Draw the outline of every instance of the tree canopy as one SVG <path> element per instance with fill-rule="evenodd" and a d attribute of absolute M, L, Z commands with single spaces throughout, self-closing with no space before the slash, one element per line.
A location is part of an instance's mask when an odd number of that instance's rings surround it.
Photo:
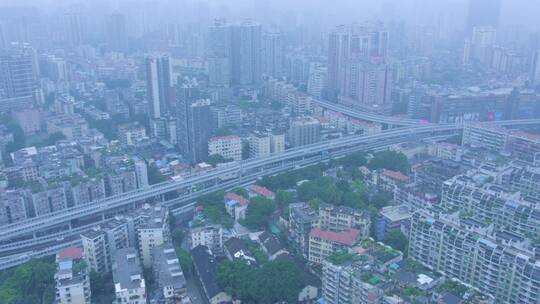
<path fill-rule="evenodd" d="M 226 262 L 220 265 L 217 275 L 218 282 L 223 287 L 225 291 L 237 297 L 244 302 L 249 303 L 257 303 L 268 304 L 280 302 L 293 303 L 297 303 L 298 295 L 303 286 L 301 271 L 295 263 L 288 261 L 273 261 L 265 263 L 261 268 L 253 268 L 240 261 L 234 262 Z"/>
<path fill-rule="evenodd" d="M 55 295 L 54 275 L 56 268 L 54 262 L 42 259 L 38 260 L 32 260 L 19 266 L 13 270 L 8 270 L 7 276 L 5 277 L 0 285 L 0 303 L 5 304 L 49 304 L 53 302 Z"/>
<path fill-rule="evenodd" d="M 408 245 L 408 240 L 406 236 L 399 230 L 395 229 L 397 230 L 392 230 L 390 231 L 385 235 L 384 242 L 385 243 L 395 249 L 401 251 L 405 253 L 407 249 Z"/>
<path fill-rule="evenodd" d="M 383 151 L 375 153 L 374 158 L 372 158 L 368 164 L 368 168 L 372 170 L 382 169 L 386 169 L 395 171 L 399 171 L 405 174 L 407 174 L 409 170 L 409 165 L 407 157 L 403 153 L 392 151 Z"/>
<path fill-rule="evenodd" d="M 327 203 L 336 204 L 340 204 L 341 198 L 343 192 L 339 190 L 334 181 L 331 177 L 320 177 L 314 180 L 305 182 L 299 186 L 297 190 L 299 199 L 303 201 L 309 201 L 313 199 L 318 198 Z"/>
<path fill-rule="evenodd" d="M 208 158 L 206 160 L 207 163 L 215 167 L 217 164 L 230 162 L 234 160 L 230 159 L 227 159 L 225 158 L 221 155 L 217 154 L 215 154 L 208 156 Z"/>
<path fill-rule="evenodd" d="M 276 204 L 272 200 L 262 197 L 257 196 L 251 199 L 246 211 L 246 215 L 244 221 L 243 219 L 242 224 L 251 229 L 261 229 L 266 227 L 269 222 L 270 218 L 272 214 L 276 209 Z"/>

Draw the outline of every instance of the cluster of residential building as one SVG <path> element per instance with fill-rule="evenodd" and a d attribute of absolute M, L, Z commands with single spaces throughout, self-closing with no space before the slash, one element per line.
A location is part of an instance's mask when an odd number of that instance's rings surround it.
<path fill-rule="evenodd" d="M 159 206 L 144 205 L 142 208 L 124 215 L 115 217 L 102 225 L 81 233 L 82 249 L 80 258 L 84 261 L 88 272 L 93 271 L 102 275 L 112 272 L 116 303 L 147 303 L 151 299 L 160 303 L 191 303 L 186 292 L 186 281 L 174 247 L 171 236 L 168 210 Z M 149 269 L 156 286 L 155 290 L 149 290 L 143 274 L 145 269 Z"/>
<path fill-rule="evenodd" d="M 24 148 L 10 154 L 13 165 L 0 170 L 4 182 L 1 187 L 0 198 L 0 223 L 9 224 L 24 221 L 25 219 L 61 211 L 68 208 L 91 204 L 107 197 L 149 186 L 147 164 L 143 159 L 102 149 L 93 151 L 89 154 L 81 152 L 81 146 L 67 141 L 58 141 L 55 145 L 38 148 L 34 147 Z"/>

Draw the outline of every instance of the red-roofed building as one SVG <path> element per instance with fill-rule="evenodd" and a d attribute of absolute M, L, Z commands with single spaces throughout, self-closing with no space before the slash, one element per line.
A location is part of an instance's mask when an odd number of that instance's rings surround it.
<path fill-rule="evenodd" d="M 224 197 L 224 202 L 227 213 L 236 220 L 245 218 L 245 214 L 249 200 L 235 193 L 229 192 Z"/>
<path fill-rule="evenodd" d="M 62 250 L 57 254 L 56 259 L 57 261 L 62 260 L 68 259 L 71 260 L 77 260 L 82 258 L 82 249 L 77 247 L 69 247 Z"/>
<path fill-rule="evenodd" d="M 383 170 L 382 175 L 391 179 L 397 182 L 408 182 L 409 178 L 408 176 L 404 174 L 399 171 L 395 171 L 384 169 Z"/>
<path fill-rule="evenodd" d="M 378 175 L 377 186 L 381 189 L 388 192 L 394 193 L 397 187 L 407 184 L 409 181 L 409 177 L 406 175 L 398 171 L 383 169 Z"/>
<path fill-rule="evenodd" d="M 269 199 L 273 199 L 275 198 L 275 194 L 273 192 L 266 188 L 265 187 L 254 184 L 250 186 L 249 185 L 248 190 L 250 197 L 261 196 Z"/>
<path fill-rule="evenodd" d="M 309 235 L 309 261 L 311 262 L 320 264 L 325 259 L 332 254 L 339 250 L 343 250 L 346 251 L 357 243 L 361 236 L 358 230 L 353 228 L 339 232 L 327 231 L 316 228 L 311 231 Z"/>

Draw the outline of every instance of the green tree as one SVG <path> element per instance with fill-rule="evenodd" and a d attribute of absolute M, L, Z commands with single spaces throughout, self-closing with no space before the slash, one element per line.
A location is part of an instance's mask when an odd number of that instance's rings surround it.
<path fill-rule="evenodd" d="M 188 274 L 193 274 L 193 263 L 191 254 L 187 251 L 180 247 L 176 247 L 176 253 L 180 263 L 180 265 L 183 271 L 184 272 Z"/>
<path fill-rule="evenodd" d="M 245 218 L 242 222 L 242 224 L 251 229 L 260 229 L 266 227 L 270 219 L 270 217 L 276 208 L 276 204 L 272 200 L 262 197 L 255 197 L 251 199 L 250 203 L 247 208 Z"/>
<path fill-rule="evenodd" d="M 348 206 L 352 208 L 361 209 L 364 205 L 364 203 L 362 195 L 358 193 L 354 192 L 345 192 L 342 198 L 342 204 L 346 206 Z"/>
<path fill-rule="evenodd" d="M 226 127 L 223 127 L 218 129 L 214 132 L 215 137 L 216 136 L 226 136 L 233 135 L 233 133 L 230 129 Z"/>
<path fill-rule="evenodd" d="M 0 303 L 7 304 L 17 304 L 22 303 L 50 304 L 54 299 L 54 274 L 56 267 L 53 261 L 49 261 L 44 258 L 39 260 L 32 260 L 17 267 L 10 276 L 5 279 L 0 286 Z"/>
<path fill-rule="evenodd" d="M 275 195 L 275 201 L 278 206 L 283 207 L 289 205 L 291 202 L 292 204 L 293 197 L 292 193 L 289 192 L 284 190 L 278 190 Z"/>
<path fill-rule="evenodd" d="M 13 122 L 10 122 L 6 124 L 8 131 L 12 133 L 13 135 L 13 142 L 8 143 L 6 146 L 6 151 L 7 153 L 11 153 L 21 149 L 25 147 L 26 142 L 26 138 L 22 129 L 17 123 Z"/>
<path fill-rule="evenodd" d="M 385 235 L 384 242 L 385 243 L 395 249 L 401 251 L 405 253 L 407 249 L 408 245 L 408 239 L 400 230 L 396 229 L 392 230 Z"/>
<path fill-rule="evenodd" d="M 392 151 L 384 151 L 375 153 L 374 158 L 372 158 L 368 164 L 368 168 L 372 170 L 382 169 L 386 169 L 390 170 L 399 171 L 405 174 L 407 174 L 409 170 L 409 165 L 407 157 L 403 153 Z"/>
<path fill-rule="evenodd" d="M 59 132 L 55 132 L 43 140 L 35 144 L 35 146 L 39 147 L 43 147 L 48 146 L 55 145 L 57 141 L 63 140 L 67 138 L 65 136 L 63 133 Z"/>
<path fill-rule="evenodd" d="M 216 154 L 214 154 L 207 157 L 206 162 L 214 167 L 218 165 L 218 164 L 225 163 L 233 161 L 232 159 L 227 159 L 222 156 L 223 155 Z"/>
<path fill-rule="evenodd" d="M 392 198 L 391 194 L 384 192 L 377 192 L 371 197 L 370 202 L 370 204 L 378 210 L 384 207 L 388 206 Z"/>
<path fill-rule="evenodd" d="M 248 198 L 249 196 L 249 195 L 248 191 L 244 188 L 240 187 L 237 187 L 233 189 L 230 191 L 245 198 Z"/>
<path fill-rule="evenodd" d="M 303 285 L 302 278 L 300 275 L 301 271 L 296 264 L 288 261 L 273 261 L 265 263 L 261 268 L 253 268 L 240 261 L 234 262 L 226 262 L 220 265 L 217 275 L 217 279 L 219 283 L 225 291 L 237 297 L 247 303 L 256 303 L 269 304 L 279 302 L 296 303 L 298 295 Z"/>
<path fill-rule="evenodd" d="M 315 198 L 319 198 L 323 201 L 327 203 L 336 204 L 336 205 L 340 203 L 343 192 L 338 189 L 332 178 L 328 177 L 319 177 L 317 179 L 303 183 L 297 190 L 298 196 L 300 200 L 305 201 L 309 201 Z"/>
<path fill-rule="evenodd" d="M 349 155 L 345 157 L 344 157 L 338 161 L 338 164 L 343 166 L 346 167 L 359 167 L 365 165 L 367 161 L 364 152 L 356 152 L 354 153 Z"/>
<path fill-rule="evenodd" d="M 150 185 L 151 185 L 166 181 L 164 176 L 155 164 L 152 164 L 148 166 L 148 180 Z"/>

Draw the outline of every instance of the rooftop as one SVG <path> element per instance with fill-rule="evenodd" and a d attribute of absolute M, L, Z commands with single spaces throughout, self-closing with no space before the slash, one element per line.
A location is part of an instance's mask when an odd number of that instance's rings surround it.
<path fill-rule="evenodd" d="M 113 258 L 114 262 L 113 267 L 113 279 L 115 286 L 115 290 L 145 288 L 145 282 L 142 271 L 140 261 L 137 255 L 137 250 L 134 248 L 123 248 L 116 251 Z"/>
<path fill-rule="evenodd" d="M 199 245 L 191 250 L 191 253 L 193 257 L 193 262 L 201 283 L 209 298 L 211 298 L 223 291 L 219 285 L 216 279 L 216 275 L 218 264 L 216 260 L 212 255 L 209 250 L 206 246 Z"/>
<path fill-rule="evenodd" d="M 347 230 L 340 232 L 325 231 L 317 228 L 311 231 L 309 235 L 312 237 L 319 238 L 324 240 L 339 243 L 348 246 L 352 246 L 357 239 L 359 235 L 359 231 L 355 229 L 351 228 Z"/>
<path fill-rule="evenodd" d="M 249 187 L 249 191 L 261 196 L 268 197 L 270 197 L 274 195 L 274 193 L 265 187 L 254 184 L 250 186 Z"/>
<path fill-rule="evenodd" d="M 392 179 L 404 182 L 407 182 L 409 179 L 409 177 L 401 172 L 399 171 L 394 171 L 385 169 L 384 168 L 382 173 L 383 175 Z"/>
<path fill-rule="evenodd" d="M 243 206 L 248 204 L 249 202 L 249 200 L 240 195 L 237 194 L 232 192 L 228 192 L 224 197 L 225 200 L 228 201 L 234 201 L 238 203 Z"/>

